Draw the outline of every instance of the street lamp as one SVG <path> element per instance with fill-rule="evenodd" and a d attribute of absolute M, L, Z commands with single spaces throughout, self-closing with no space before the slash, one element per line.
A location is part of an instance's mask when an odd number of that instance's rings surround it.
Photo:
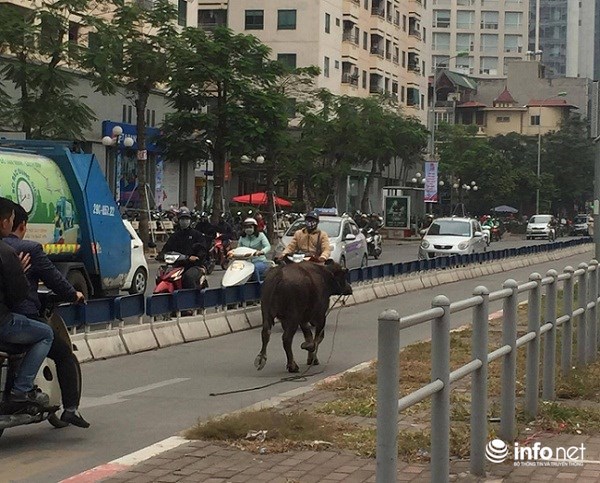
<path fill-rule="evenodd" d="M 435 109 L 437 102 L 437 84 L 439 68 L 444 66 L 446 64 L 452 59 L 468 57 L 470 52 L 465 51 L 461 51 L 454 56 L 450 57 L 444 62 L 434 65 L 433 91 L 433 97 L 431 107 L 431 136 L 430 157 L 431 161 L 435 160 L 435 132 L 436 128 L 435 115 Z M 446 67 L 450 67 L 447 64 Z"/>
<path fill-rule="evenodd" d="M 536 214 L 539 214 L 540 194 L 540 186 L 541 164 L 541 119 L 542 107 L 545 102 L 554 98 L 559 97 L 564 97 L 568 94 L 565 92 L 560 92 L 556 94 L 540 101 L 539 103 L 538 126 L 538 141 L 537 164 L 537 178 L 536 201 Z"/>

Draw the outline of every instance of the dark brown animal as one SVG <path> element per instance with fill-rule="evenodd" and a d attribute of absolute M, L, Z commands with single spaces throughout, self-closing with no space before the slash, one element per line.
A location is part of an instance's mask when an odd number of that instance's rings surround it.
<path fill-rule="evenodd" d="M 325 265 L 308 262 L 295 263 L 271 269 L 267 274 L 262 289 L 261 299 L 262 321 L 262 348 L 255 360 L 255 365 L 259 371 L 265 366 L 267 358 L 266 351 L 272 328 L 277 318 L 281 323 L 283 330 L 283 345 L 287 358 L 287 370 L 292 373 L 299 372 L 299 368 L 294 359 L 292 351 L 292 340 L 299 326 L 302 330 L 305 340 L 301 347 L 308 351 L 307 365 L 318 365 L 317 353 L 318 347 L 324 337 L 324 328 L 331 295 L 352 295 L 352 289 L 347 280 L 347 270 L 329 259 Z M 311 326 L 316 329 L 313 337 Z"/>

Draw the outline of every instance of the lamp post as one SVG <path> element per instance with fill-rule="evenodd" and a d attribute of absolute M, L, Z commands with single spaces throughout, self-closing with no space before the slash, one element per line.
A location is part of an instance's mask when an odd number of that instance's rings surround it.
<path fill-rule="evenodd" d="M 539 214 L 540 196 L 540 192 L 541 160 L 541 138 L 542 140 L 541 131 L 541 119 L 542 107 L 545 102 L 554 98 L 559 97 L 564 97 L 568 94 L 565 92 L 560 92 L 555 95 L 551 96 L 540 101 L 539 105 L 538 124 L 538 141 L 537 164 L 537 178 L 536 201 L 536 214 Z"/>
<path fill-rule="evenodd" d="M 109 157 L 114 159 L 115 167 L 114 165 L 114 172 L 116 176 L 117 164 L 119 162 L 118 155 L 118 148 L 121 136 L 123 135 L 123 130 L 121 126 L 117 125 L 112 128 L 112 136 L 104 136 L 101 140 L 102 144 L 106 147 Z M 134 144 L 133 138 L 129 137 L 125 137 L 123 140 L 123 146 L 130 149 Z M 119 179 L 115 179 L 115 188 L 117 191 L 117 201 L 120 196 Z"/>
<path fill-rule="evenodd" d="M 273 189 L 273 169 L 266 169 L 266 188 L 265 190 L 267 207 L 266 214 L 266 220 L 267 236 L 269 240 L 273 241 L 275 219 L 276 215 L 275 201 Z M 259 166 L 264 165 L 266 158 L 261 154 L 254 159 L 244 154 L 240 159 L 243 164 L 248 165 L 253 163 Z M 251 198 L 249 203 L 252 203 Z"/>

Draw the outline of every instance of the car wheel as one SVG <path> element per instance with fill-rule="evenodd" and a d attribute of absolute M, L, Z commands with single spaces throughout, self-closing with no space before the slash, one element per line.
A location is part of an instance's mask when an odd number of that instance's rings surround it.
<path fill-rule="evenodd" d="M 82 292 L 86 300 L 89 298 L 89 290 L 85 278 L 81 272 L 77 270 L 72 270 L 68 272 L 67 277 L 68 282 L 74 287 L 76 291 Z"/>
<path fill-rule="evenodd" d="M 346 268 L 346 261 L 345 256 L 342 256 L 340 260 L 340 265 L 344 268 Z"/>
<path fill-rule="evenodd" d="M 362 259 L 361 262 L 360 268 L 364 268 L 368 266 L 368 258 L 367 254 L 364 254 Z"/>
<path fill-rule="evenodd" d="M 132 278 L 131 286 L 128 292 L 132 295 L 139 294 L 144 294 L 147 287 L 148 276 L 145 269 L 143 267 L 139 267 L 135 272 Z"/>

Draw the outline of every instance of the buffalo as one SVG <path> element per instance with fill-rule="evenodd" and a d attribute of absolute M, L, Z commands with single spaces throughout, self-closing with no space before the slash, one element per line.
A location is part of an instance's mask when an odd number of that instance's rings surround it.
<path fill-rule="evenodd" d="M 268 271 L 262 289 L 261 299 L 262 321 L 262 348 L 255 360 L 255 366 L 259 371 L 265 366 L 267 358 L 266 351 L 272 328 L 277 318 L 281 323 L 283 330 L 283 345 L 287 359 L 286 369 L 291 373 L 299 372 L 299 368 L 294 359 L 292 351 L 292 340 L 299 326 L 302 331 L 305 339 L 300 347 L 308 351 L 307 365 L 318 365 L 317 350 L 324 337 L 324 330 L 329 303 L 329 297 L 333 295 L 352 295 L 352 288 L 346 279 L 348 270 L 328 259 L 324 265 L 308 262 L 295 263 L 277 267 Z M 313 337 L 311 326 L 316 329 Z"/>

